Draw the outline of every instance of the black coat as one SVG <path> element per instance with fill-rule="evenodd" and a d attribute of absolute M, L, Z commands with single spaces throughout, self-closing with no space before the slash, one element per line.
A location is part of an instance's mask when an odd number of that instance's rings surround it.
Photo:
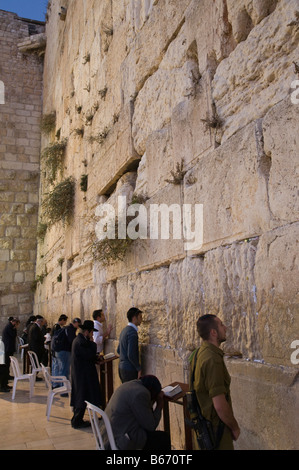
<path fill-rule="evenodd" d="M 42 359 L 45 351 L 44 345 L 44 341 L 45 341 L 43 333 L 40 327 L 35 323 L 33 323 L 30 327 L 28 335 L 29 351 L 33 351 L 37 354 L 39 361 L 40 363 Z"/>
<path fill-rule="evenodd" d="M 71 356 L 71 384 L 72 386 L 71 401 L 70 405 L 75 408 L 86 408 L 85 400 L 86 400 L 98 407 L 102 407 L 102 395 L 96 365 L 96 352 L 97 350 L 96 343 L 84 337 L 83 333 L 79 333 L 73 342 Z"/>
<path fill-rule="evenodd" d="M 5 347 L 5 353 L 11 355 L 16 351 L 16 343 L 17 331 L 15 327 L 13 326 L 11 322 L 9 322 L 5 327 L 2 334 L 2 339 L 4 343 Z"/>

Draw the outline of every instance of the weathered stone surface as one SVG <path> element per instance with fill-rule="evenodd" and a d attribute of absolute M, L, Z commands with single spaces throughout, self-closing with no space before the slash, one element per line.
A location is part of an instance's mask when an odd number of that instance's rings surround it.
<path fill-rule="evenodd" d="M 238 43 L 245 40 L 252 29 L 266 17 L 274 11 L 277 5 L 277 0 L 236 0 L 238 1 L 228 0 L 227 4 L 228 12 L 228 19 L 232 26 L 233 35 L 236 42 Z"/>
<path fill-rule="evenodd" d="M 268 177 L 269 209 L 271 212 L 271 227 L 297 221 L 299 214 L 298 185 L 298 157 L 299 113 L 299 106 L 292 103 L 289 97 L 275 106 L 269 111 L 263 120 L 264 152 L 271 162 Z"/>
<path fill-rule="evenodd" d="M 298 259 L 298 223 L 293 223 L 264 234 L 260 239 L 256 256 L 255 277 L 257 288 L 257 305 L 259 329 L 259 335 L 263 358 L 270 363 L 291 366 L 291 343 L 298 339 L 299 323 L 299 281 L 298 272 L 299 268 Z"/>
<path fill-rule="evenodd" d="M 297 427 L 293 405 L 298 399 L 296 368 L 290 357 L 298 329 L 298 282 L 297 244 L 298 234 L 297 160 L 298 108 L 291 100 L 290 90 L 296 74 L 298 31 L 297 0 L 114 0 L 70 2 L 66 22 L 57 21 L 60 3 L 53 0 L 49 6 L 47 26 L 47 46 L 44 63 L 43 114 L 56 111 L 56 129 L 41 139 L 43 149 L 59 137 L 69 139 L 62 170 L 56 180 L 73 175 L 76 187 L 74 215 L 69 225 L 57 224 L 46 231 L 44 241 L 38 243 L 36 275 L 42 276 L 35 293 L 34 312 L 43 314 L 51 325 L 57 318 L 57 312 L 90 320 L 94 308 L 104 308 L 108 322 L 114 326 L 106 351 L 115 351 L 121 329 L 127 324 L 126 312 L 133 304 L 144 310 L 144 321 L 139 330 L 143 373 L 156 373 L 164 386 L 176 380 L 189 381 L 189 353 L 200 344 L 195 327 L 198 315 L 216 312 L 228 327 L 224 349 L 231 374 L 234 410 L 243 432 L 235 447 L 242 449 L 296 448 Z M 12 296 L 16 296 L 20 315 L 27 315 L 31 300 L 26 289 L 31 282 L 35 259 L 33 225 L 37 223 L 38 185 L 38 106 L 30 83 L 25 83 L 29 101 L 24 107 L 14 102 L 0 110 L 8 127 L 0 130 L 1 139 L 0 152 L 5 152 L 5 158 L 0 159 L 0 275 L 7 276 L 0 286 L 2 315 L 16 314 Z M 91 257 L 90 245 L 95 223 L 95 210 L 100 203 L 107 202 L 116 207 L 118 195 L 125 195 L 129 203 L 133 194 L 146 196 L 145 208 L 148 212 L 153 204 L 166 205 L 203 204 L 203 244 L 194 251 L 187 250 L 183 239 L 135 240 L 123 260 L 105 268 Z M 183 448 L 183 417 L 181 411 L 172 406 L 171 415 L 173 446 L 178 449 Z M 42 197 L 49 191 L 42 166 L 40 193 Z M 170 182 L 181 163 L 183 172 L 177 185 Z M 86 191 L 81 191 L 80 182 L 83 175 L 89 176 Z M 116 362 L 114 372 L 115 386 L 119 385 Z M 43 210 L 40 204 L 38 219 L 42 222 Z"/>
<path fill-rule="evenodd" d="M 235 444 L 236 449 L 275 450 L 289 450 L 297 448 L 298 422 L 295 411 L 298 407 L 299 392 L 298 387 L 298 374 L 296 368 L 286 367 L 276 367 L 241 360 L 229 359 L 226 363 L 232 378 L 232 398 L 234 405 L 234 412 L 238 419 L 241 429 L 241 434 L 239 439 Z M 288 424 L 283 432 L 279 431 L 281 424 L 281 413 Z M 251 409 L 251 414 L 245 411 Z"/>
<path fill-rule="evenodd" d="M 136 151 L 142 156 L 145 151 L 145 143 L 149 135 L 153 132 L 161 129 L 170 122 L 172 111 L 177 105 L 187 97 L 195 93 L 196 86 L 200 77 L 197 62 L 192 58 L 188 58 L 186 43 L 186 37 L 183 26 L 178 37 L 172 42 L 160 64 L 158 70 L 146 80 L 136 99 L 133 120 L 133 126 L 132 130 Z"/>
<path fill-rule="evenodd" d="M 296 12 L 298 8 L 298 0 L 281 0 L 274 11 L 252 29 L 246 40 L 241 42 L 230 55 L 219 64 L 213 82 L 213 97 L 220 117 L 224 120 L 223 129 L 223 141 L 227 139 L 250 121 L 260 118 L 276 104 L 289 95 L 289 91 L 292 81 L 296 79 L 293 62 L 297 60 L 298 27 L 288 25 L 296 19 Z"/>
<path fill-rule="evenodd" d="M 203 245 L 200 251 L 205 251 L 218 245 L 255 236 L 268 229 L 269 225 L 270 215 L 267 203 L 267 196 L 266 185 L 262 174 L 259 170 L 257 154 L 256 129 L 255 124 L 250 124 L 227 142 L 212 152 L 201 158 L 185 177 L 185 181 L 195 180 L 194 184 L 184 184 L 184 203 L 192 204 L 199 203 L 203 204 Z"/>

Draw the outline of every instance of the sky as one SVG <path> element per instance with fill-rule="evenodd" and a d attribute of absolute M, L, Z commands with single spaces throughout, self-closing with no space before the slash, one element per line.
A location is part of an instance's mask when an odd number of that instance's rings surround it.
<path fill-rule="evenodd" d="M 0 10 L 4 10 L 12 12 L 18 14 L 19 17 L 35 20 L 41 21 L 45 21 L 45 16 L 47 9 L 48 0 L 0 0 Z"/>

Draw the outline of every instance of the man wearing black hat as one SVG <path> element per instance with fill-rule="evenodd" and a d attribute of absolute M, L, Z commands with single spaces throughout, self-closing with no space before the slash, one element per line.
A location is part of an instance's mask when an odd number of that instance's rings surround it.
<path fill-rule="evenodd" d="M 93 342 L 93 332 L 98 330 L 94 330 L 94 322 L 86 319 L 80 327 L 82 331 L 77 336 L 74 340 L 72 345 L 71 360 L 71 382 L 72 386 L 71 399 L 71 405 L 73 408 L 73 416 L 71 422 L 73 428 L 82 428 L 90 425 L 90 422 L 84 421 L 83 418 L 86 407 L 85 399 L 96 406 L 101 407 L 103 402 L 101 389 L 96 368 L 97 354 L 97 347 L 95 342 Z"/>
<path fill-rule="evenodd" d="M 116 444 L 119 450 L 124 450 L 167 451 L 171 450 L 170 438 L 169 434 L 163 431 L 155 431 L 160 421 L 163 407 L 163 394 L 160 382 L 154 375 L 147 375 L 135 380 L 129 381 L 119 386 L 114 392 L 105 410 L 110 420 Z M 157 406 L 153 407 L 154 403 Z"/>
<path fill-rule="evenodd" d="M 137 308 L 133 307 L 127 311 L 128 324 L 122 331 L 120 335 L 118 349 L 117 347 L 117 352 L 120 356 L 119 365 L 119 376 L 122 382 L 122 383 L 139 378 L 141 375 L 141 367 L 139 359 L 138 334 L 138 327 L 142 321 L 142 311 Z"/>

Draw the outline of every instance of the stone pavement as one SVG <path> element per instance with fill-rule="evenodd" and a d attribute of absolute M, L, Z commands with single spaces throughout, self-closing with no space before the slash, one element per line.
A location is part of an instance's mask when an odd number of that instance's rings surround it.
<path fill-rule="evenodd" d="M 76 430 L 71 427 L 70 421 L 72 416 L 72 412 L 69 402 L 69 397 L 60 397 L 54 398 L 49 422 L 47 420 L 46 413 L 47 390 L 44 380 L 36 382 L 34 390 L 34 395 L 30 401 L 29 396 L 29 381 L 21 381 L 18 382 L 15 400 L 12 400 L 12 392 L 8 393 L 0 392 L 0 427 L 1 433 L 0 446 L 0 450 L 95 450 L 95 443 L 91 428 L 80 430 Z M 88 419 L 87 411 L 84 419 Z M 9 385 L 14 383 L 10 380 Z"/>

